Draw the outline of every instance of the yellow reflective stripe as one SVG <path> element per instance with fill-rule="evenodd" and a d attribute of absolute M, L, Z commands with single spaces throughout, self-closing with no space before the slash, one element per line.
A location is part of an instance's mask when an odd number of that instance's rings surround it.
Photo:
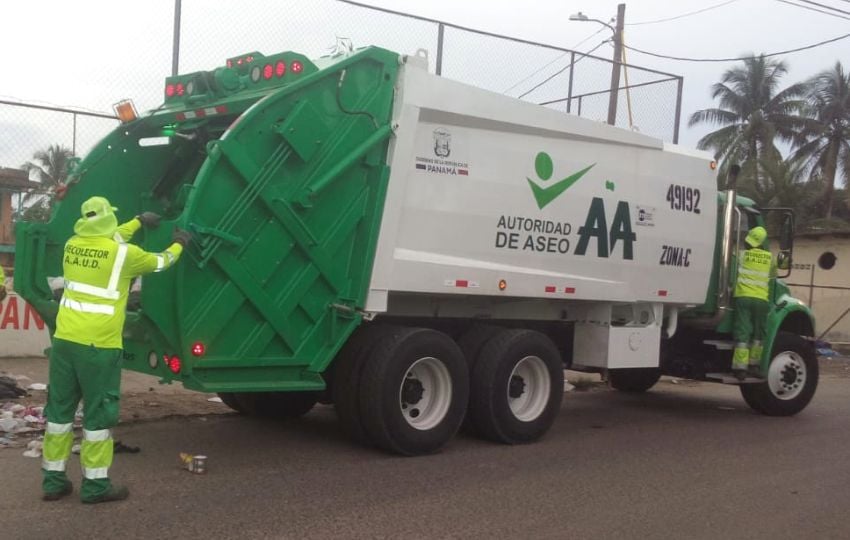
<path fill-rule="evenodd" d="M 117 290 L 119 278 L 125 261 L 128 249 L 127 244 L 120 243 L 118 246 L 118 250 L 113 268 L 107 287 L 108 290 Z"/>
<path fill-rule="evenodd" d="M 83 283 L 66 280 L 65 283 L 65 289 L 72 291 L 86 294 L 106 299 L 117 300 L 121 294 L 116 290 L 111 290 L 104 288 L 94 286 Z"/>
<path fill-rule="evenodd" d="M 98 442 L 108 440 L 111 436 L 110 429 L 94 430 L 87 430 L 83 429 L 84 440 L 94 442 Z"/>
<path fill-rule="evenodd" d="M 85 478 L 93 480 L 98 479 L 108 478 L 108 467 L 97 467 L 93 468 L 83 467 L 83 474 Z"/>
<path fill-rule="evenodd" d="M 64 424 L 54 424 L 52 428 L 58 431 L 46 431 L 45 433 L 42 451 L 43 451 L 43 459 L 49 461 L 54 461 L 67 459 L 71 452 L 74 437 L 73 432 L 69 429 L 65 430 Z"/>
<path fill-rule="evenodd" d="M 42 469 L 49 471 L 65 471 L 66 469 L 67 459 L 51 460 L 43 459 L 42 464 Z"/>
<path fill-rule="evenodd" d="M 114 306 L 75 301 L 67 298 L 63 296 L 60 303 L 61 306 L 75 311 L 86 313 L 92 313 L 110 315 L 114 315 L 115 311 Z"/>
<path fill-rule="evenodd" d="M 58 435 L 63 434 L 70 433 L 73 427 L 73 423 L 59 423 L 47 422 L 45 434 L 56 434 Z"/>

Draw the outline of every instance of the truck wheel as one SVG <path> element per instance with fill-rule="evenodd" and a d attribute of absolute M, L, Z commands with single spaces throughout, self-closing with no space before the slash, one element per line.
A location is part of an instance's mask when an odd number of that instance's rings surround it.
<path fill-rule="evenodd" d="M 486 343 L 500 331 L 500 327 L 483 324 L 474 324 L 458 339 L 458 344 L 466 359 L 470 374 L 473 372 L 474 366 L 481 351 Z"/>
<path fill-rule="evenodd" d="M 391 327 L 374 323 L 369 323 L 368 328 L 361 325 L 346 343 L 337 355 L 334 361 L 333 380 L 332 385 L 334 408 L 343 430 L 353 439 L 357 442 L 364 445 L 371 445 L 371 440 L 363 426 L 361 417 L 360 388 L 362 371 L 376 340 Z"/>
<path fill-rule="evenodd" d="M 455 435 L 463 420 L 469 395 L 467 367 L 460 349 L 450 337 L 433 329 L 408 328 L 389 332 L 376 343 L 364 368 L 360 386 L 363 425 L 374 442 L 383 449 L 408 456 L 427 454 L 438 451 Z"/>
<path fill-rule="evenodd" d="M 615 389 L 620 391 L 634 393 L 640 393 L 645 392 L 654 386 L 660 378 L 662 372 L 657 368 L 629 368 L 625 369 L 612 369 L 608 370 L 608 378 L 610 386 Z"/>
<path fill-rule="evenodd" d="M 300 391 L 296 392 L 276 392 L 266 394 L 263 415 L 277 418 L 286 419 L 300 418 L 309 412 L 315 405 L 318 401 L 319 393 L 312 391 Z"/>
<path fill-rule="evenodd" d="M 246 412 L 239 403 L 234 393 L 229 393 L 221 392 L 217 394 L 221 399 L 223 403 L 235 411 L 244 414 Z"/>
<path fill-rule="evenodd" d="M 766 415 L 775 416 L 791 416 L 803 410 L 811 400 L 817 387 L 819 376 L 819 366 L 812 346 L 802 337 L 786 332 L 779 332 L 774 343 L 766 383 L 740 385 L 743 398 L 751 408 Z"/>
<path fill-rule="evenodd" d="M 513 329 L 501 331 L 486 344 L 479 355 L 472 376 L 469 414 L 477 432 L 488 439 L 509 444 L 527 443 L 538 439 L 548 431 L 560 409 L 564 391 L 563 363 L 556 347 L 548 337 L 536 331 Z"/>

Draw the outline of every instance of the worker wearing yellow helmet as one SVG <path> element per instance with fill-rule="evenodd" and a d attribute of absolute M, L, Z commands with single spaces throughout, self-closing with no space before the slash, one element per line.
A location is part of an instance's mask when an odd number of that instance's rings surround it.
<path fill-rule="evenodd" d="M 147 212 L 118 227 L 114 209 L 104 197 L 93 197 L 81 204 L 82 217 L 76 222 L 73 235 L 65 245 L 63 255 L 64 291 L 60 302 L 50 356 L 48 400 L 46 408 L 47 423 L 43 446 L 43 500 L 56 500 L 72 492 L 72 485 L 65 472 L 73 441 L 73 420 L 80 398 L 84 402 L 83 437 L 81 448 L 82 481 L 81 498 L 84 503 L 97 503 L 126 499 L 129 493 L 126 487 L 113 486 L 108 476 L 113 454 L 113 442 L 110 429 L 118 422 L 122 353 L 122 333 L 130 283 L 136 276 L 165 270 L 177 261 L 190 238 L 189 233 L 175 228 L 171 245 L 162 253 L 149 253 L 136 246 L 124 243 L 143 226 L 153 228 L 159 226 L 160 216 Z"/>
<path fill-rule="evenodd" d="M 748 368 L 753 374 L 758 374 L 763 351 L 763 343 L 769 307 L 768 299 L 770 276 L 772 269 L 772 254 L 762 247 L 766 241 L 767 233 L 764 227 L 756 226 L 750 230 L 745 239 L 748 248 L 739 254 L 737 277 L 734 294 L 735 300 L 735 322 L 733 334 L 736 343 L 733 355 L 733 371 L 738 379 L 745 379 Z"/>

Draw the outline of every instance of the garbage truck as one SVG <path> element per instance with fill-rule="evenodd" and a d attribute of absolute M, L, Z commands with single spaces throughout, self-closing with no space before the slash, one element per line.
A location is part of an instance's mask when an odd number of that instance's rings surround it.
<path fill-rule="evenodd" d="M 143 230 L 134 241 L 150 252 L 164 248 L 175 226 L 191 231 L 194 237 L 178 264 L 167 272 L 146 276 L 132 286 L 124 335 L 123 367 L 203 392 L 217 393 L 227 405 L 247 415 L 301 417 L 318 402 L 334 405 L 343 428 L 358 440 L 404 456 L 440 450 L 463 425 L 485 439 L 511 444 L 536 441 L 550 429 L 563 403 L 565 368 L 603 374 L 615 390 L 646 392 L 664 375 L 736 385 L 751 408 L 768 415 L 794 415 L 810 403 L 818 382 L 812 313 L 779 278 L 771 278 L 770 309 L 760 377 L 730 378 L 736 256 L 750 227 L 768 224 L 781 278 L 793 255 L 793 213 L 782 209 L 761 209 L 737 194 L 733 174 L 720 180 L 711 155 L 433 75 L 423 51 L 408 55 L 370 47 L 314 59 L 290 51 L 267 57 L 256 51 L 234 57 L 215 69 L 166 77 L 162 105 L 140 116 L 126 101 L 117 108 L 122 123 L 75 164 L 47 223 L 18 224 L 15 288 L 53 328 L 62 286 L 62 253 L 84 201 L 94 195 L 107 197 L 126 221 L 147 210 L 164 216 L 159 228 Z"/>

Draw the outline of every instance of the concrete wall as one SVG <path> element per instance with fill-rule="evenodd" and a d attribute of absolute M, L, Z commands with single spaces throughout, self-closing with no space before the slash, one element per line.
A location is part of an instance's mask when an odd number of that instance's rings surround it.
<path fill-rule="evenodd" d="M 16 294 L 10 293 L 4 301 L 0 302 L 0 357 L 10 357 L 43 356 L 45 348 L 49 347 L 50 342 L 48 330 L 39 315 L 21 298 Z"/>
<path fill-rule="evenodd" d="M 850 307 L 850 234 L 836 234 L 832 235 L 807 235 L 795 239 L 792 273 L 785 281 L 791 286 L 792 294 L 805 302 L 812 308 L 816 318 L 816 334 L 819 335 L 840 317 L 842 313 Z M 848 314 L 831 330 L 824 339 L 834 342 L 850 342 L 850 314 Z M 833 267 L 828 268 L 830 260 L 829 252 L 835 256 Z"/>

